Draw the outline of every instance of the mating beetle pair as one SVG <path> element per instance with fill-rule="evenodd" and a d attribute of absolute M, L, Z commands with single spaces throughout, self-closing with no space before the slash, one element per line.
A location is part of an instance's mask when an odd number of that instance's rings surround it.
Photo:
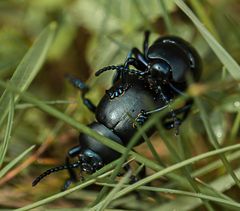
<path fill-rule="evenodd" d="M 199 80 L 201 73 L 201 61 L 199 56 L 195 49 L 188 43 L 181 38 L 172 36 L 160 37 L 149 47 L 149 32 L 146 31 L 143 45 L 143 52 L 136 48 L 132 49 L 123 65 L 113 65 L 105 67 L 96 72 L 96 77 L 106 71 L 112 70 L 116 71 L 113 81 L 113 85 L 105 94 L 97 107 L 88 99 L 84 96 L 90 88 L 80 80 L 71 76 L 68 77 L 71 83 L 82 91 L 82 99 L 84 103 L 96 116 L 96 121 L 90 124 L 89 127 L 99 133 L 115 142 L 126 147 L 131 138 L 137 130 L 136 125 L 143 125 L 151 114 L 162 111 L 164 109 L 168 109 L 168 113 L 161 120 L 163 125 L 166 129 L 177 128 L 187 116 L 192 105 L 192 100 L 187 101 L 183 107 L 173 110 L 169 104 L 177 95 L 182 95 L 187 86 L 187 76 L 190 76 L 195 82 Z M 69 150 L 65 165 L 52 168 L 46 171 L 34 180 L 32 185 L 34 186 L 43 178 L 51 173 L 65 169 L 69 170 L 70 178 L 64 185 L 64 189 L 67 189 L 71 182 L 76 180 L 76 175 L 73 169 L 80 168 L 80 171 L 91 174 L 112 161 L 120 157 L 119 153 L 104 145 L 89 136 L 84 134 L 80 134 L 78 145 Z M 78 161 L 74 163 L 70 163 L 69 158 L 78 157 Z"/>

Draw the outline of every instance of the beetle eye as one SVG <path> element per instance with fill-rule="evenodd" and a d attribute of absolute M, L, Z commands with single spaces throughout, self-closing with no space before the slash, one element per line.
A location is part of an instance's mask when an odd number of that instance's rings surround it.
<path fill-rule="evenodd" d="M 150 68 L 151 74 L 154 77 L 160 80 L 162 80 L 166 81 L 170 79 L 171 75 L 171 69 L 170 65 L 166 62 L 162 60 L 158 60 L 158 61 L 152 64 Z"/>

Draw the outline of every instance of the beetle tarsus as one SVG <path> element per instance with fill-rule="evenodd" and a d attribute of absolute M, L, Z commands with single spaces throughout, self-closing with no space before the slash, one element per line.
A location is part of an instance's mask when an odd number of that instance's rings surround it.
<path fill-rule="evenodd" d="M 61 189 L 62 192 L 67 190 L 74 181 L 71 179 L 67 179 L 64 184 L 62 188 Z"/>
<path fill-rule="evenodd" d="M 111 100 L 124 94 L 125 91 L 129 88 L 126 82 L 124 85 L 120 85 L 116 90 L 107 90 L 106 93 L 109 97 Z"/>
<path fill-rule="evenodd" d="M 175 121 L 173 121 L 172 117 L 172 113 L 169 113 L 165 115 L 162 119 L 162 125 L 167 129 L 178 128 L 178 130 L 179 130 L 179 127 L 181 124 L 186 118 L 189 113 L 193 103 L 193 100 L 191 99 L 189 100 L 188 100 L 184 106 L 180 108 L 174 110 L 175 117 Z M 175 131 L 177 132 L 175 133 L 179 132 L 180 131 Z M 180 118 L 179 116 L 180 114 Z"/>
<path fill-rule="evenodd" d="M 137 125 L 141 126 L 147 121 L 148 117 L 149 116 L 145 110 L 141 110 L 136 119 L 135 120 L 134 124 L 133 125 L 135 128 Z"/>

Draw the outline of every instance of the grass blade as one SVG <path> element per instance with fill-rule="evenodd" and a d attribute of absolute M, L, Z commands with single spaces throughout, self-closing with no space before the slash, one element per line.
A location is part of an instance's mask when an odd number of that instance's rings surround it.
<path fill-rule="evenodd" d="M 240 149 L 240 144 L 237 144 L 229 147 L 225 147 L 221 149 L 211 151 L 191 158 L 183 161 L 181 162 L 168 167 L 158 172 L 139 181 L 123 189 L 117 193 L 114 197 L 114 199 L 118 198 L 134 190 L 139 187 L 152 181 L 153 180 L 158 178 L 171 172 L 181 168 L 187 165 L 189 165 L 202 159 L 203 159 L 229 151 L 237 150 Z M 72 188 L 60 193 L 58 193 L 49 197 L 36 202 L 21 208 L 15 210 L 18 211 L 24 211 L 32 209 L 41 206 L 57 199 L 73 192 L 79 189 L 80 189 L 84 188 L 93 183 L 96 182 L 96 178 L 93 178 L 73 188 Z M 95 173 L 96 176 L 99 175 L 102 177 L 106 176 L 105 174 L 101 175 L 104 169 L 108 168 L 111 163 Z M 113 162 L 116 164 L 118 160 L 117 160 Z"/>
<path fill-rule="evenodd" d="M 2 144 L 0 150 L 0 168 L 2 165 L 4 160 L 8 147 L 10 139 L 10 136 L 12 129 L 14 114 L 14 107 L 13 96 L 10 92 L 9 110 L 10 109 L 8 116 L 7 126 L 6 127 L 5 136 Z"/>
<path fill-rule="evenodd" d="M 176 195 L 192 197 L 199 201 L 198 198 L 201 199 L 206 200 L 206 199 L 210 201 L 217 202 L 217 203 L 225 205 L 230 206 L 233 208 L 240 208 L 240 203 L 238 203 L 232 200 L 228 200 L 212 196 L 204 194 L 198 193 L 194 193 L 186 191 L 170 189 L 166 188 L 162 188 L 147 186 L 143 186 L 136 188 L 139 190 L 144 190 L 148 191 L 159 192 L 167 194 L 172 194 Z M 159 207 L 155 207 L 153 210 L 159 211 L 162 210 L 166 211 L 167 210 L 175 210 L 175 209 L 177 206 L 179 210 L 183 211 L 183 209 L 179 209 L 179 206 L 175 205 L 168 208 L 161 204 Z M 99 183 L 96 184 L 101 185 L 102 185 L 110 187 L 116 187 L 117 185 L 118 184 Z M 124 187 L 128 187 L 130 185 L 124 185 Z M 171 202 L 167 204 L 168 206 Z M 175 202 L 174 200 L 173 203 Z"/>
<path fill-rule="evenodd" d="M 168 167 L 154 174 L 147 177 L 120 191 L 114 198 L 115 199 L 120 197 L 132 191 L 141 186 L 150 182 L 167 174 L 183 167 L 194 163 L 202 159 L 204 159 L 215 155 L 222 154 L 226 152 L 231 150 L 235 150 L 240 149 L 240 144 L 236 144 L 228 147 L 224 147 L 224 148 L 211 151 L 191 158 L 178 163 Z"/>
<path fill-rule="evenodd" d="M 173 34 L 174 33 L 174 29 L 169 13 L 166 7 L 166 5 L 164 0 L 159 0 L 160 8 L 163 15 L 163 17 L 167 30 L 170 34 Z"/>
<path fill-rule="evenodd" d="M 120 181 L 109 193 L 104 200 L 100 201 L 102 202 L 100 203 L 91 209 L 91 211 L 94 211 L 96 209 L 100 211 L 104 211 L 111 202 L 114 196 L 122 187 L 129 179 L 129 178 L 131 175 L 131 171 L 129 171 Z"/>
<path fill-rule="evenodd" d="M 24 92 L 29 86 L 39 71 L 46 57 L 48 51 L 53 40 L 55 32 L 56 24 L 52 23 L 43 31 L 30 49 L 25 55 L 12 76 L 10 80 L 11 84 L 15 84 L 14 85 L 20 92 Z M 0 99 L 0 112 L 1 114 L 0 119 L 0 123 L 1 125 L 6 116 L 9 111 L 9 104 L 10 98 L 8 90 L 5 90 L 3 94 Z M 15 103 L 19 98 L 19 95 L 15 95 L 14 100 Z"/>
<path fill-rule="evenodd" d="M 180 9 L 186 14 L 195 25 L 204 38 L 212 49 L 216 55 L 222 63 L 227 69 L 231 75 L 234 79 L 239 80 L 240 78 L 240 67 L 238 64 L 231 56 L 216 40 L 209 32 L 199 20 L 193 13 L 185 3 L 181 0 L 175 0 L 175 2 Z"/>
<path fill-rule="evenodd" d="M 19 162 L 31 151 L 32 151 L 35 146 L 36 145 L 34 145 L 30 147 L 26 150 L 13 160 L 0 171 L 0 178 L 4 176 L 7 172 Z"/>
<path fill-rule="evenodd" d="M 174 208 L 178 207 L 179 210 L 183 211 L 192 210 L 196 210 L 197 207 L 201 205 L 201 201 L 199 199 L 195 198 L 195 199 L 184 196 L 180 196 L 173 201 L 161 205 L 158 210 L 161 211 L 173 210 Z M 223 176 L 218 178 L 209 184 L 212 188 L 220 192 L 222 192 L 226 191 L 232 187 L 235 184 L 230 175 L 225 175 Z M 240 168 L 238 168 L 235 172 L 239 177 L 240 175 Z M 239 210 L 239 208 L 238 208 L 234 210 Z M 228 209 L 223 209 L 226 210 L 230 210 Z M 228 203 L 230 202 L 231 203 L 229 200 Z"/>
<path fill-rule="evenodd" d="M 200 112 L 200 116 L 202 120 L 203 124 L 208 135 L 210 141 L 212 145 L 215 149 L 219 149 L 220 148 L 220 144 L 218 142 L 215 134 L 214 133 L 210 123 L 208 119 L 208 116 L 203 105 L 203 104 L 200 99 L 200 98 L 195 97 L 197 98 L 193 99 L 195 100 L 196 104 L 198 107 Z M 240 181 L 236 175 L 235 174 L 229 162 L 224 154 L 221 154 L 220 157 L 225 167 L 228 172 L 232 177 L 236 184 L 240 187 Z"/>
<path fill-rule="evenodd" d="M 167 147 L 172 156 L 176 162 L 181 162 L 182 160 L 181 156 L 179 154 L 175 149 L 171 142 L 164 133 L 160 135 L 162 135 L 162 139 Z M 191 185 L 193 190 L 197 193 L 201 193 L 201 190 L 195 182 L 193 178 L 192 179 L 190 171 L 188 167 L 189 166 L 186 166 L 182 168 L 184 176 L 188 179 L 190 185 Z M 210 205 L 208 201 L 204 200 L 203 201 L 203 202 L 205 206 L 209 211 L 213 210 L 212 206 Z M 161 131 L 161 127 L 159 123 L 157 123 L 156 126 L 159 132 Z"/>
<path fill-rule="evenodd" d="M 200 1 L 190 0 L 190 2 L 189 2 L 193 8 L 196 12 L 198 16 L 204 24 L 210 31 L 219 42 L 220 40 L 220 38 L 216 29 L 214 25 L 209 17 L 209 14 L 208 14 L 203 6 L 203 5 Z"/>

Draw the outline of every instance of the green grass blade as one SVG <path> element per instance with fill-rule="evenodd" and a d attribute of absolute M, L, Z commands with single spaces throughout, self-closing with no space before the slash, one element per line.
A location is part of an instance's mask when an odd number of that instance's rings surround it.
<path fill-rule="evenodd" d="M 129 171 L 120 181 L 109 193 L 103 201 L 91 209 L 91 211 L 94 211 L 96 209 L 100 211 L 104 211 L 111 202 L 112 201 L 114 196 L 122 187 L 129 179 L 130 175 L 131 177 L 131 172 Z"/>
<path fill-rule="evenodd" d="M 163 161 L 161 159 L 158 153 L 151 142 L 149 138 L 146 134 L 146 132 L 143 136 L 143 138 L 148 147 L 152 154 L 154 158 L 159 164 L 160 165 L 164 167 L 165 165 Z"/>
<path fill-rule="evenodd" d="M 205 181 L 200 180 L 197 178 L 196 177 L 196 181 L 198 181 L 202 186 L 207 188 L 209 190 L 216 194 L 216 196 L 229 201 L 234 201 L 233 199 L 221 192 L 220 192 L 212 187 L 207 183 L 203 182 Z"/>
<path fill-rule="evenodd" d="M 235 150 L 240 149 L 240 144 L 236 144 L 228 147 L 224 147 L 224 148 L 211 151 L 191 158 L 178 163 L 168 167 L 152 175 L 145 178 L 122 190 L 117 194 L 116 193 L 115 199 L 120 197 L 132 191 L 141 186 L 150 182 L 167 174 L 183 167 L 194 163 L 198 161 L 215 155 L 222 154 L 226 152 L 231 150 Z"/>
<path fill-rule="evenodd" d="M 167 30 L 170 34 L 173 34 L 174 33 L 174 29 L 169 13 L 166 7 L 165 1 L 163 0 L 158 0 L 160 5 L 161 11 L 163 15 L 163 17 Z"/>
<path fill-rule="evenodd" d="M 43 31 L 30 49 L 26 54 L 18 66 L 11 78 L 10 81 L 20 92 L 24 92 L 29 86 L 39 71 L 45 59 L 50 46 L 53 40 L 55 32 L 56 24 L 52 23 Z M 9 103 L 10 99 L 8 90 L 5 90 L 3 94 L 0 99 L 0 114 L 1 112 L 0 120 L 0 124 L 2 124 L 3 120 L 4 120 L 9 110 Z M 19 98 L 19 95 L 15 95 L 14 100 L 15 103 Z"/>
<path fill-rule="evenodd" d="M 177 207 L 178 207 L 179 210 L 183 211 L 192 210 L 196 210 L 197 207 L 201 205 L 201 201 L 196 198 L 195 199 L 184 196 L 181 196 L 175 199 L 175 200 L 165 204 L 162 204 L 161 207 L 157 207 L 160 208 L 157 210 L 161 211 L 172 210 Z M 218 178 L 209 184 L 212 188 L 220 192 L 223 192 L 228 190 L 235 184 L 230 175 L 225 175 L 223 176 Z M 238 168 L 235 172 L 239 177 L 240 175 L 240 168 Z M 234 210 L 239 210 L 239 208 L 238 208 Z M 230 210 L 228 209 L 223 209 L 226 210 Z"/>
<path fill-rule="evenodd" d="M 199 20 L 193 13 L 185 3 L 181 0 L 175 0 L 175 2 L 178 6 L 190 19 L 195 25 L 204 38 L 217 56 L 222 63 L 227 69 L 234 79 L 239 80 L 240 78 L 240 67 L 238 64 L 231 56 L 216 40 L 209 32 Z"/>
<path fill-rule="evenodd" d="M 154 191 L 170 193 L 178 195 L 187 196 L 197 198 L 199 198 L 203 200 L 207 200 L 221 204 L 227 206 L 225 205 L 230 206 L 234 208 L 240 208 L 240 203 L 234 202 L 235 201 L 230 201 L 225 199 L 214 197 L 212 196 L 199 193 L 193 193 L 185 191 L 173 190 L 169 189 L 163 190 L 165 189 L 161 190 L 160 188 L 155 188 L 153 189 Z M 172 210 L 173 207 L 169 209 L 163 208 L 161 204 L 161 207 L 159 207 L 153 210 L 171 210 Z M 178 207 L 179 210 L 179 206 L 173 206 L 176 207 L 174 208 Z M 182 209 L 181 209 L 182 211 L 184 210 Z"/>
<path fill-rule="evenodd" d="M 19 162 L 31 151 L 32 151 L 35 146 L 36 145 L 34 145 L 30 147 L 26 150 L 13 160 L 0 171 L 0 178 L 2 177 L 12 168 Z"/>
<path fill-rule="evenodd" d="M 217 160 L 215 161 L 214 161 L 196 170 L 192 173 L 192 177 L 200 177 L 206 175 L 211 172 L 219 168 L 222 168 L 223 166 L 223 164 L 221 160 Z M 232 161 L 236 160 L 240 158 L 240 151 L 238 151 L 233 153 L 232 153 L 228 155 L 227 156 L 228 161 Z"/>
<path fill-rule="evenodd" d="M 221 148 L 220 147 L 220 144 L 219 144 L 215 134 L 214 133 L 211 125 L 208 119 L 208 116 L 203 105 L 203 104 L 200 99 L 200 98 L 195 97 L 197 98 L 193 99 L 195 100 L 196 104 L 199 109 L 200 113 L 200 116 L 203 122 L 203 124 L 208 135 L 209 140 L 214 148 L 217 149 Z M 232 177 L 236 184 L 240 187 L 240 181 L 236 175 L 235 174 L 229 162 L 224 154 L 221 154 L 220 157 L 225 167 L 228 172 Z"/>
<path fill-rule="evenodd" d="M 235 145 L 216 150 L 211 151 L 194 157 L 168 167 L 162 170 L 135 183 L 134 184 L 127 187 L 118 192 L 114 197 L 114 199 L 119 198 L 119 197 L 128 193 L 143 185 L 148 183 L 155 179 L 156 179 L 171 172 L 181 168 L 187 165 L 189 165 L 203 159 L 229 151 L 237 150 L 240 149 L 240 143 Z M 21 208 L 15 210 L 18 211 L 24 211 L 32 209 L 43 205 L 62 197 L 75 191 L 86 187 L 95 182 L 96 182 L 96 176 L 100 174 L 102 178 L 103 177 L 107 175 L 101 175 L 105 169 L 109 169 L 109 167 L 111 168 L 113 164 L 111 163 L 101 169 L 93 175 L 95 178 L 89 180 L 73 188 L 72 188 L 60 193 L 58 193 L 49 197 L 36 202 Z M 120 160 L 117 160 L 112 163 L 116 164 Z"/>
<path fill-rule="evenodd" d="M 236 139 L 240 126 L 240 112 L 238 112 L 235 118 L 234 123 L 232 127 L 232 129 L 230 133 L 230 141 L 229 139 L 230 144 L 234 144 L 234 142 L 238 139 Z"/>
<path fill-rule="evenodd" d="M 216 29 L 214 25 L 209 17 L 208 13 L 207 13 L 205 8 L 204 8 L 202 3 L 200 2 L 202 1 L 190 0 L 190 2 L 189 2 L 193 8 L 196 12 L 198 16 L 204 24 L 210 31 L 219 42 L 220 40 L 220 38 Z"/>
<path fill-rule="evenodd" d="M 70 100 L 72 101 L 66 100 L 53 100 L 51 101 L 44 101 L 46 104 L 51 105 L 63 105 L 76 104 L 78 103 L 77 100 Z M 28 103 L 20 103 L 22 104 L 17 104 L 15 107 L 15 109 L 25 109 L 37 107 L 35 105 Z"/>
<path fill-rule="evenodd" d="M 223 164 L 221 160 L 216 160 L 195 171 L 191 174 L 193 178 L 194 177 L 200 177 L 205 176 L 211 172 L 215 170 L 223 167 Z M 207 190 L 204 191 L 205 194 L 212 195 L 214 194 L 216 197 L 216 194 L 220 196 L 222 198 L 228 199 L 229 201 L 229 197 L 228 197 L 222 193 L 222 192 L 227 189 L 222 189 L 220 184 L 224 184 L 219 182 L 217 185 L 213 185 L 215 184 L 215 181 L 214 181 L 209 184 L 207 184 Z M 230 153 L 227 157 L 227 158 L 229 161 L 233 161 L 239 159 L 240 157 L 240 151 L 236 151 L 238 152 Z M 189 206 L 197 206 L 201 204 L 201 201 L 196 199 L 187 199 L 185 200 L 189 202 Z M 233 186 L 235 183 L 232 179 L 230 175 L 226 175 L 228 176 L 223 176 L 226 177 L 227 177 L 225 184 L 229 184 L 229 188 Z M 175 204 L 175 202 L 171 202 L 166 205 L 166 206 L 171 204 Z M 238 171 L 234 171 L 238 174 L 236 175 L 239 175 Z M 184 210 L 184 208 L 182 207 L 181 206 L 181 210 Z M 219 177 L 217 180 L 218 180 L 223 177 Z M 179 198 L 179 204 L 181 200 Z M 182 204 L 182 206 L 184 206 L 186 205 Z M 175 185 L 171 185 L 169 186 L 173 186 Z M 160 210 L 165 210 L 163 209 L 162 209 Z M 191 210 L 194 208 L 190 209 Z"/>
<path fill-rule="evenodd" d="M 162 133 L 162 139 L 167 147 L 172 156 L 176 162 L 181 162 L 182 160 L 181 156 L 179 154 L 175 149 L 173 145 L 167 136 L 164 135 L 164 133 Z M 189 170 L 188 166 L 184 166 L 182 170 L 184 175 L 187 179 L 192 188 L 196 193 L 200 193 L 201 191 L 201 190 L 198 186 L 194 180 L 191 176 L 190 170 Z M 213 210 L 212 206 L 207 202 L 209 201 L 204 200 L 203 202 L 205 206 L 209 211 Z M 157 123 L 156 126 L 159 132 L 161 131 L 161 127 L 159 123 Z"/>
<path fill-rule="evenodd" d="M 224 199 L 208 195 L 199 193 L 194 193 L 186 191 L 170 189 L 166 188 L 162 188 L 146 186 L 142 186 L 137 188 L 139 190 L 144 190 L 148 191 L 159 192 L 167 194 L 171 194 L 183 196 L 187 196 L 192 197 L 197 199 L 197 198 L 201 199 L 206 200 L 206 199 L 210 201 L 229 206 L 236 208 L 240 208 L 240 203 L 234 202 L 236 201 L 231 201 Z M 179 207 L 177 206 L 173 207 L 169 209 L 164 209 L 161 207 L 165 205 L 160 205 L 160 206 L 152 210 L 165 210 L 163 211 L 169 210 L 173 210 L 177 207 L 180 211 Z M 110 187 L 115 187 L 118 185 L 114 184 L 102 183 L 97 183 L 98 185 L 102 185 Z M 124 187 L 128 187 L 130 185 L 124 185 Z M 175 202 L 174 200 L 173 202 Z M 182 208 L 181 210 L 182 211 Z"/>
<path fill-rule="evenodd" d="M 49 197 L 36 202 L 28 205 L 24 207 L 16 209 L 15 211 L 23 211 L 30 210 L 37 207 L 41 206 L 64 196 L 73 192 L 77 190 L 82 189 L 92 184 L 96 181 L 96 179 L 92 179 L 88 181 L 83 183 L 83 184 L 77 186 L 73 188 L 66 190 L 68 191 L 61 192 L 57 194 L 53 195 Z"/>
<path fill-rule="evenodd" d="M 10 92 L 9 110 L 10 109 L 9 111 L 7 124 L 6 128 L 5 135 L 3 142 L 1 145 L 0 152 L 0 167 L 2 166 L 5 156 L 7 152 L 8 147 L 10 139 L 10 136 L 12 129 L 14 114 L 14 107 L 13 96 Z"/>

